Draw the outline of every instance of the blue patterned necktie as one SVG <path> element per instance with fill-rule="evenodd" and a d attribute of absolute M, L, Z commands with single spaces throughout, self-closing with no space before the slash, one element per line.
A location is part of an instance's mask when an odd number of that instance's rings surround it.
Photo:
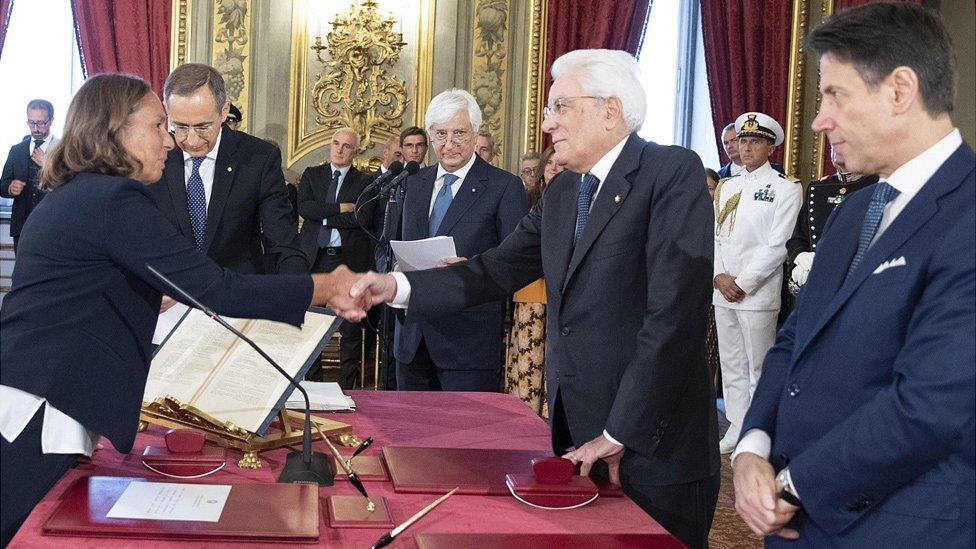
<path fill-rule="evenodd" d="M 333 244 L 333 229 L 323 224 L 318 234 L 317 243 L 320 248 L 332 246 L 341 246 L 341 241 Z M 339 181 L 342 173 L 338 170 L 334 170 L 332 177 L 332 181 L 330 185 L 327 189 L 327 198 L 332 202 L 338 202 Z"/>
<path fill-rule="evenodd" d="M 848 270 L 845 281 L 849 278 L 863 260 L 878 230 L 887 203 L 898 195 L 899 191 L 883 180 L 876 185 L 864 217 L 859 237 L 857 250 Z"/>
<path fill-rule="evenodd" d="M 583 176 L 577 201 L 576 224 L 574 239 L 574 246 L 578 241 L 584 229 L 588 219 L 591 202 L 597 187 L 600 181 L 597 177 L 589 173 Z"/>
<path fill-rule="evenodd" d="M 448 173 L 443 176 L 443 185 L 436 197 L 429 219 L 429 236 L 435 236 L 441 224 L 453 198 L 452 185 L 458 180 L 458 176 Z"/>
<path fill-rule="evenodd" d="M 192 157 L 192 170 L 186 185 L 188 201 L 188 207 L 195 245 L 198 249 L 203 250 L 206 230 L 207 212 L 207 207 L 204 186 L 199 170 L 206 157 Z"/>

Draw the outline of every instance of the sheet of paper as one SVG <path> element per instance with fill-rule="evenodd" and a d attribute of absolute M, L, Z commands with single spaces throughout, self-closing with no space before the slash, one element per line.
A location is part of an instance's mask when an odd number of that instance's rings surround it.
<path fill-rule="evenodd" d="M 421 240 L 409 241 L 391 241 L 391 246 L 397 261 L 397 271 L 406 272 L 436 267 L 441 259 L 448 257 L 456 257 L 457 253 L 453 237 L 447 236 L 438 236 Z"/>
<path fill-rule="evenodd" d="M 338 383 L 327 382 L 300 381 L 301 386 L 308 392 L 311 410 L 322 411 L 352 411 L 355 407 L 353 400 L 344 394 Z M 300 392 L 296 388 L 287 399 L 286 408 L 304 410 L 304 400 Z"/>
<path fill-rule="evenodd" d="M 175 328 L 179 321 L 188 310 L 189 307 L 181 303 L 177 303 L 165 312 L 159 315 L 152 342 L 153 344 L 157 345 L 161 344 L 166 337 Z"/>
<path fill-rule="evenodd" d="M 231 485 L 169 483 L 143 482 L 131 482 L 118 500 L 106 515 L 108 518 L 218 522 L 231 490 Z"/>

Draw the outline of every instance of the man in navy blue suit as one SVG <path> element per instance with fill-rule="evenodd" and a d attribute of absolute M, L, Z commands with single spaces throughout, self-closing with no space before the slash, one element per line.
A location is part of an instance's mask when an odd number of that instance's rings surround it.
<path fill-rule="evenodd" d="M 460 261 L 498 246 L 515 228 L 527 211 L 523 185 L 516 176 L 490 165 L 474 153 L 482 118 L 480 108 L 471 94 L 457 88 L 440 93 L 432 100 L 425 114 L 425 123 L 438 163 L 407 179 L 402 216 L 402 240 L 418 240 L 436 236 L 453 236 L 458 257 L 445 259 L 444 264 Z M 503 302 L 494 301 L 469 308 L 457 314 L 435 319 L 397 319 L 394 344 L 397 363 L 397 388 L 403 390 L 498 391 L 501 387 Z"/>
<path fill-rule="evenodd" d="M 976 538 L 976 453 L 974 427 L 974 380 L 976 317 L 976 176 L 976 158 L 950 119 L 954 101 L 955 67 L 948 35 L 937 15 L 916 5 L 872 4 L 837 14 L 807 37 L 807 49 L 819 56 L 823 102 L 812 130 L 825 132 L 832 146 L 853 171 L 879 174 L 880 182 L 854 194 L 832 213 L 796 307 L 770 350 L 733 459 L 737 510 L 754 531 L 767 536 L 767 546 L 934 547 L 972 547 Z"/>

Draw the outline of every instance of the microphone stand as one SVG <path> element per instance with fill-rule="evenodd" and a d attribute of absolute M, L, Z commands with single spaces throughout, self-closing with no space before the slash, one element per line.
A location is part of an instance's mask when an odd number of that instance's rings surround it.
<path fill-rule="evenodd" d="M 288 456 L 284 467 L 278 479 L 278 483 L 315 483 L 321 486 L 333 486 L 334 474 L 329 466 L 328 459 L 323 453 L 312 452 L 312 427 L 310 411 L 310 402 L 306 390 L 255 343 L 210 309 L 181 288 L 152 266 L 146 263 L 147 270 L 191 304 L 203 312 L 212 319 L 244 341 L 269 363 L 301 393 L 304 399 L 304 427 L 302 437 L 302 451 Z"/>
<path fill-rule="evenodd" d="M 401 180 L 387 191 L 388 202 L 384 213 L 383 226 L 380 244 L 385 252 L 385 264 L 383 268 L 383 275 L 393 271 L 393 254 L 390 234 L 392 217 L 391 210 L 401 205 L 405 195 L 405 180 Z M 392 338 L 389 332 L 390 314 L 391 314 L 389 305 L 385 305 L 382 310 L 380 339 L 382 343 L 381 358 L 385 372 L 384 381 L 388 381 L 390 374 L 390 354 L 389 350 Z"/>

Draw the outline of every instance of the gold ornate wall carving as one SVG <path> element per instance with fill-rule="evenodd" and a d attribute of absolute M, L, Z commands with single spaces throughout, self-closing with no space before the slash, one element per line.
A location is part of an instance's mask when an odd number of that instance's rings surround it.
<path fill-rule="evenodd" d="M 244 114 L 240 129 L 245 132 L 248 128 L 249 118 L 248 114 L 250 69 L 248 60 L 250 53 L 251 0 L 218 0 L 213 3 L 213 30 L 211 56 L 211 65 L 223 76 L 229 101 L 235 104 Z"/>
<path fill-rule="evenodd" d="M 192 5 L 192 0 L 173 0 L 171 10 L 171 41 L 170 70 L 171 70 L 187 62 L 188 46 L 190 38 L 190 25 L 189 21 Z"/>
<path fill-rule="evenodd" d="M 312 49 L 325 70 L 317 74 L 311 97 L 312 106 L 315 111 L 315 122 L 324 129 L 330 131 L 343 127 L 353 127 L 360 136 L 360 153 L 397 134 L 403 122 L 402 118 L 408 101 L 405 81 L 392 73 L 404 44 L 402 34 L 393 30 L 395 18 L 379 14 L 375 0 L 366 0 L 360 5 L 352 7 L 349 12 L 337 14 L 326 38 L 327 44 L 323 44 L 317 35 Z M 322 51 L 327 51 L 327 57 L 322 57 Z"/>
<path fill-rule="evenodd" d="M 335 128 L 347 124 L 361 130 L 362 150 L 368 150 L 367 137 L 373 146 L 408 125 L 403 107 L 413 106 L 413 122 L 422 125 L 424 110 L 430 99 L 432 86 L 435 0 L 408 0 L 403 2 L 411 12 L 409 23 L 416 23 L 406 44 L 400 45 L 411 49 L 410 67 L 405 69 L 400 49 L 397 56 L 384 55 L 389 62 L 385 67 L 386 75 L 401 83 L 392 85 L 393 80 L 385 80 L 388 90 L 378 97 L 381 112 L 363 107 L 373 100 L 366 94 L 341 91 L 350 82 L 345 75 L 339 79 L 344 85 L 328 84 L 330 71 L 345 71 L 342 58 L 331 64 L 333 52 L 324 53 L 320 66 L 315 50 L 313 34 L 324 34 L 332 28 L 335 12 L 326 20 L 326 28 L 317 31 L 314 26 L 320 24 L 321 12 L 317 16 L 314 10 L 333 9 L 345 11 L 351 8 L 323 4 L 309 5 L 316 0 L 294 0 L 292 5 L 291 58 L 288 92 L 288 127 L 286 165 L 290 166 L 317 149 L 327 146 Z M 369 92 L 370 88 L 357 83 L 357 90 Z M 320 89 L 313 90 L 316 79 L 322 82 Z M 406 20 L 399 20 L 396 26 L 409 24 Z M 380 114 L 383 121 L 368 118 Z M 356 6 L 361 3 L 357 0 L 346 5 Z M 378 9 L 383 12 L 384 4 L 380 0 Z M 324 44 L 319 54 L 328 49 Z M 373 4 L 373 0 L 366 0 L 364 4 Z M 406 35 L 405 27 L 398 34 Z"/>
<path fill-rule="evenodd" d="M 546 51 L 547 0 L 531 0 L 531 12 L 528 36 L 530 45 L 525 77 L 526 119 L 522 151 L 540 150 L 543 142 L 541 129 L 542 119 L 542 107 L 545 101 L 544 76 L 546 61 L 545 57 Z"/>
<path fill-rule="evenodd" d="M 504 154 L 504 138 L 507 128 L 506 106 L 509 93 L 507 93 L 508 43 L 508 19 L 510 11 L 510 0 L 475 0 L 473 34 L 473 57 L 471 61 L 471 91 L 482 110 L 483 118 L 481 131 L 486 131 L 495 137 L 499 156 Z"/>

